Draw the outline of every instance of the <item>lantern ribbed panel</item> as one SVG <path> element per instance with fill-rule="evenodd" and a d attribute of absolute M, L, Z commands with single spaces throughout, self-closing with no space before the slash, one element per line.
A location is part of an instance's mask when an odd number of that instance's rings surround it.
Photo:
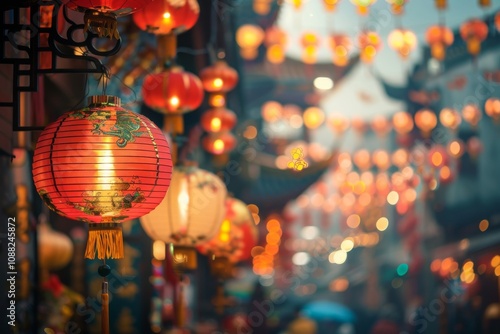
<path fill-rule="evenodd" d="M 225 207 L 224 203 L 227 192 L 225 185 L 216 175 L 192 166 L 187 167 L 175 167 L 173 172 L 172 179 L 168 193 L 155 210 L 140 219 L 142 225 L 146 233 L 154 240 L 159 240 L 179 246 L 193 247 L 200 243 L 210 239 L 217 233 L 225 215 Z"/>
<path fill-rule="evenodd" d="M 73 10 L 95 9 L 96 10 L 108 12 L 112 12 L 118 16 L 125 15 L 129 14 L 142 8 L 154 0 L 63 0 L 62 2 L 69 8 Z"/>
<path fill-rule="evenodd" d="M 170 3 L 176 2 L 171 0 L 154 0 L 140 11 L 134 13 L 133 18 L 134 23 L 142 30 L 159 35 L 162 34 L 167 34 L 171 32 L 181 33 L 192 28 L 196 23 L 199 17 L 199 6 L 196 0 L 190 0 L 185 2 L 179 6 L 174 6 Z"/>
<path fill-rule="evenodd" d="M 104 222 L 119 222 L 136 218 L 148 213 L 156 207 L 164 197 L 170 183 L 172 168 L 169 146 L 161 130 L 147 118 L 117 106 L 108 104 L 93 106 L 64 114 L 55 122 L 47 126 L 38 139 L 33 160 L 33 179 L 38 192 L 48 207 L 60 214 L 76 220 L 99 223 Z"/>
<path fill-rule="evenodd" d="M 197 248 L 202 254 L 209 255 L 213 255 L 217 257 L 226 257 L 231 263 L 235 263 L 249 259 L 251 255 L 251 249 L 257 244 L 258 238 L 257 229 L 250 212 L 245 203 L 234 198 L 228 198 L 225 203 L 226 207 L 226 212 L 224 221 L 216 235 L 210 241 L 200 244 Z"/>
<path fill-rule="evenodd" d="M 218 92 L 222 92 L 226 93 L 234 88 L 238 82 L 239 78 L 237 71 L 229 66 L 225 61 L 220 60 L 211 66 L 207 67 L 200 71 L 200 78 L 202 82 L 204 88 L 207 92 L 211 93 Z"/>
<path fill-rule="evenodd" d="M 169 70 L 158 73 L 149 74 L 144 79 L 142 87 L 142 94 L 144 102 L 147 106 L 157 111 L 165 113 L 185 113 L 193 110 L 199 107 L 203 101 L 204 93 L 201 81 L 196 75 L 186 72 L 179 68 L 174 68 Z"/>

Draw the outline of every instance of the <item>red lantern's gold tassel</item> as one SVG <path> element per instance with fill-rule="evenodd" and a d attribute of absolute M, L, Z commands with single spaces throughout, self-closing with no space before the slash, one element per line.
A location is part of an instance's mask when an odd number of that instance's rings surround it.
<path fill-rule="evenodd" d="M 184 131 L 183 119 L 183 115 L 179 113 L 174 113 L 172 114 L 166 114 L 164 118 L 164 125 L 163 130 L 174 135 L 182 134 Z"/>
<path fill-rule="evenodd" d="M 122 227 L 120 223 L 91 223 L 89 226 L 89 230 L 86 250 L 85 253 L 85 257 L 89 259 L 94 259 L 95 257 L 96 249 L 98 259 L 103 259 L 107 258 L 118 259 L 124 257 Z"/>

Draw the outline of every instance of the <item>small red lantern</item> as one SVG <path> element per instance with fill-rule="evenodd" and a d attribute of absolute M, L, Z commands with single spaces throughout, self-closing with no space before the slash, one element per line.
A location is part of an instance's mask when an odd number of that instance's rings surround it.
<path fill-rule="evenodd" d="M 234 112 L 228 109 L 224 108 L 214 108 L 206 111 L 201 117 L 201 125 L 203 129 L 207 132 L 212 133 L 217 133 L 221 132 L 230 131 L 235 126 L 237 122 L 237 118 Z"/>
<path fill-rule="evenodd" d="M 395 29 L 389 34 L 388 41 L 390 47 L 397 51 L 400 56 L 405 59 L 409 56 L 410 52 L 416 48 L 417 44 L 417 38 L 415 34 L 411 30 L 403 29 Z"/>
<path fill-rule="evenodd" d="M 473 159 L 477 159 L 477 158 L 482 151 L 483 149 L 483 145 L 481 141 L 478 137 L 471 137 L 467 142 L 467 151 L 469 154 Z"/>
<path fill-rule="evenodd" d="M 210 134 L 202 139 L 202 145 L 205 150 L 210 153 L 214 155 L 220 155 L 227 154 L 235 148 L 237 142 L 235 137 L 229 132 L 223 132 L 216 134 Z"/>
<path fill-rule="evenodd" d="M 500 122 L 500 99 L 496 98 L 491 98 L 486 101 L 485 106 L 485 110 L 486 114 L 490 117 L 496 122 Z"/>
<path fill-rule="evenodd" d="M 286 33 L 277 27 L 274 26 L 266 30 L 265 40 L 265 44 L 267 48 L 266 57 L 268 61 L 274 64 L 278 64 L 282 63 L 285 59 L 285 47 L 287 43 L 287 37 Z"/>
<path fill-rule="evenodd" d="M 100 37 L 113 37 L 118 39 L 119 37 L 116 17 L 121 16 L 128 15 L 143 8 L 154 0 L 63 0 L 63 4 L 72 10 L 84 12 L 84 20 L 85 22 L 84 31 L 90 31 L 96 34 Z"/>
<path fill-rule="evenodd" d="M 376 0 L 351 0 L 351 2 L 355 4 L 357 7 L 359 16 L 360 15 L 367 15 L 369 12 L 369 8 L 372 4 L 376 2 Z"/>
<path fill-rule="evenodd" d="M 251 60 L 255 59 L 258 55 L 258 49 L 261 44 L 264 40 L 265 36 L 265 31 L 259 26 L 250 24 L 246 24 L 239 27 L 236 32 L 236 41 L 240 49 L 240 54 L 242 58 L 247 60 Z"/>
<path fill-rule="evenodd" d="M 477 105 L 473 104 L 467 104 L 462 110 L 462 115 L 465 121 L 472 125 L 470 126 L 476 127 L 481 119 L 482 118 L 482 114 L 480 109 L 479 109 Z"/>
<path fill-rule="evenodd" d="M 395 15 L 399 15 L 403 14 L 404 6 L 407 1 L 408 0 L 387 0 L 387 1 L 391 6 L 391 10 Z"/>
<path fill-rule="evenodd" d="M 360 50 L 360 58 L 363 62 L 367 63 L 371 63 L 379 50 L 382 46 L 381 38 L 376 32 L 370 31 L 366 31 L 361 33 L 358 37 L 358 43 Z"/>
<path fill-rule="evenodd" d="M 416 126 L 420 129 L 424 136 L 429 136 L 431 132 L 437 125 L 437 118 L 435 114 L 431 110 L 427 109 L 423 109 L 418 111 L 415 115 L 415 122 Z"/>
<path fill-rule="evenodd" d="M 316 59 L 317 49 L 320 43 L 320 41 L 318 37 L 315 33 L 309 32 L 303 35 L 301 39 L 301 44 L 303 48 L 303 56 L 302 58 L 304 63 L 308 64 L 312 64 L 316 62 Z"/>
<path fill-rule="evenodd" d="M 456 130 L 461 123 L 461 117 L 459 113 L 454 109 L 448 108 L 443 108 L 440 113 L 439 118 L 440 121 L 443 126 L 452 130 Z"/>
<path fill-rule="evenodd" d="M 475 56 L 480 53 L 482 40 L 483 42 L 488 35 L 488 27 L 486 23 L 481 20 L 477 19 L 473 19 L 463 23 L 460 27 L 460 34 L 462 38 L 467 44 L 467 48 L 469 53 Z"/>
<path fill-rule="evenodd" d="M 372 130 L 379 136 L 384 136 L 389 132 L 391 131 L 392 125 L 390 121 L 385 117 L 381 115 L 379 115 L 374 117 L 371 123 Z"/>
<path fill-rule="evenodd" d="M 448 164 L 448 159 L 449 161 L 447 150 L 443 147 L 439 145 L 435 145 L 429 150 L 428 155 L 429 162 L 432 167 L 439 168 L 444 166 Z"/>
<path fill-rule="evenodd" d="M 211 66 L 204 68 L 200 73 L 200 77 L 203 87 L 207 92 L 211 93 L 215 93 L 220 92 L 225 93 L 233 89 L 236 85 L 238 81 L 238 74 L 236 70 L 232 68 L 223 60 L 220 60 Z"/>
<path fill-rule="evenodd" d="M 500 11 L 498 12 L 497 12 L 494 18 L 494 23 L 497 30 L 498 31 L 500 31 Z"/>
<path fill-rule="evenodd" d="M 454 39 L 454 35 L 451 29 L 443 25 L 433 25 L 427 29 L 425 37 L 427 42 L 431 48 L 431 54 L 434 59 L 441 61 L 445 59 L 446 53 L 446 48 L 453 44 Z"/>
<path fill-rule="evenodd" d="M 413 129 L 414 125 L 413 119 L 411 115 L 407 112 L 402 111 L 394 114 L 392 120 L 395 131 L 400 134 L 407 134 Z"/>
<path fill-rule="evenodd" d="M 352 42 L 349 36 L 342 34 L 334 34 L 330 36 L 330 46 L 332 50 L 333 54 L 333 61 L 334 65 L 339 66 L 346 66 L 349 61 L 349 55 L 352 48 Z"/>
<path fill-rule="evenodd" d="M 120 222 L 143 216 L 151 211 L 161 202 L 170 184 L 172 165 L 168 143 L 161 131 L 146 117 L 121 108 L 119 98 L 111 96 L 94 96 L 89 99 L 89 106 L 80 110 L 67 112 L 56 121 L 47 126 L 38 139 L 33 160 L 33 176 L 35 187 L 45 203 L 50 209 L 63 216 L 89 223 L 89 235 L 85 257 L 94 259 L 96 250 L 99 259 L 123 257 L 123 242 Z"/>
<path fill-rule="evenodd" d="M 435 0 L 435 5 L 438 10 L 445 10 L 447 7 L 447 0 Z"/>
<path fill-rule="evenodd" d="M 195 0 L 183 0 L 179 1 L 173 0 L 154 0 L 140 11 L 133 14 L 133 21 L 140 29 L 153 34 L 162 35 L 172 33 L 179 34 L 192 28 L 198 20 L 200 10 L 198 2 Z"/>

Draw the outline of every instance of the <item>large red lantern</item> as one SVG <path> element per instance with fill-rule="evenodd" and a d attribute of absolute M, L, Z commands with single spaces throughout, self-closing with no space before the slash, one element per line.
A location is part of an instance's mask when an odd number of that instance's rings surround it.
<path fill-rule="evenodd" d="M 89 101 L 89 106 L 82 109 L 68 112 L 63 115 L 55 122 L 47 126 L 38 139 L 33 160 L 33 178 L 36 189 L 47 206 L 60 215 L 89 223 L 89 235 L 85 257 L 94 259 L 96 249 L 98 259 L 123 257 L 123 243 L 120 223 L 125 220 L 135 219 L 152 211 L 162 200 L 170 184 L 172 168 L 169 146 L 160 129 L 146 117 L 121 108 L 119 98 L 111 96 L 92 96 Z"/>
<path fill-rule="evenodd" d="M 454 39 L 454 35 L 452 31 L 447 27 L 443 25 L 433 25 L 427 29 L 425 37 L 426 41 L 429 45 L 431 49 L 431 54 L 434 59 L 441 61 L 445 59 L 446 53 L 446 48 L 453 44 Z"/>
<path fill-rule="evenodd" d="M 200 122 L 203 129 L 207 132 L 211 133 L 215 133 L 229 131 L 236 125 L 237 119 L 235 113 L 228 109 L 224 108 L 214 108 L 206 111 L 202 116 Z"/>
<path fill-rule="evenodd" d="M 473 19 L 463 23 L 460 27 L 460 34 L 462 38 L 467 44 L 467 49 L 470 54 L 475 55 L 479 54 L 481 47 L 481 43 L 485 40 L 488 35 L 488 25 L 481 20 L 477 19 Z"/>
<path fill-rule="evenodd" d="M 193 110 L 199 107 L 203 101 L 204 93 L 201 81 L 197 76 L 191 73 L 183 71 L 181 67 L 175 67 L 158 73 L 148 74 L 144 79 L 142 87 L 142 94 L 144 102 L 147 106 L 170 117 L 171 122 L 167 122 L 167 131 L 171 131 L 175 133 L 183 133 L 182 114 Z"/>
<path fill-rule="evenodd" d="M 220 60 L 211 66 L 204 68 L 200 73 L 200 77 L 203 87 L 206 91 L 210 93 L 214 93 L 219 92 L 226 93 L 234 88 L 238 82 L 239 77 L 237 71 L 229 66 L 225 61 Z"/>
<path fill-rule="evenodd" d="M 221 132 L 223 133 L 210 134 L 202 139 L 202 145 L 205 150 L 210 153 L 214 155 L 221 155 L 226 154 L 230 152 L 236 147 L 237 141 L 234 135 L 230 132 Z"/>
<path fill-rule="evenodd" d="M 154 0 L 140 11 L 133 14 L 133 22 L 142 30 L 159 35 L 174 33 L 179 34 L 192 28 L 198 20 L 200 10 L 198 2 L 195 0 Z"/>
<path fill-rule="evenodd" d="M 63 3 L 70 9 L 84 12 L 84 20 L 85 22 L 84 31 L 88 30 L 99 35 L 101 37 L 105 36 L 110 37 L 119 38 L 117 27 L 117 17 L 127 15 L 141 9 L 153 1 L 154 0 L 64 0 Z"/>

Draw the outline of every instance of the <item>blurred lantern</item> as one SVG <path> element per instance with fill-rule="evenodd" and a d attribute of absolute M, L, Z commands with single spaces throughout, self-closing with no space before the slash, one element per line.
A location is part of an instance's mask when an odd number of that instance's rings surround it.
<path fill-rule="evenodd" d="M 330 36 L 330 46 L 332 50 L 333 56 L 333 64 L 340 67 L 348 65 L 349 60 L 349 55 L 352 48 L 352 43 L 350 37 L 346 35 L 342 34 L 334 34 Z"/>
<path fill-rule="evenodd" d="M 45 222 L 41 222 L 38 226 L 38 264 L 40 268 L 43 272 L 41 280 L 43 283 L 48 277 L 48 271 L 53 270 L 59 270 L 66 266 L 71 261 L 73 254 L 73 245 L 71 239 L 66 235 L 57 231 L 55 231 Z"/>
<path fill-rule="evenodd" d="M 333 113 L 328 119 L 328 124 L 333 131 L 338 135 L 341 135 L 348 129 L 349 125 L 349 121 L 344 115 L 337 113 Z"/>
<path fill-rule="evenodd" d="M 191 73 L 183 71 L 181 67 L 176 66 L 158 73 L 149 74 L 144 79 L 142 87 L 142 94 L 144 102 L 146 105 L 156 111 L 166 114 L 164 130 L 178 134 L 183 133 L 183 123 L 182 114 L 193 110 L 199 107 L 203 101 L 204 93 L 201 81 L 197 76 Z"/>
<path fill-rule="evenodd" d="M 50 209 L 63 216 L 89 223 L 89 234 L 85 257 L 94 259 L 96 250 L 99 259 L 123 257 L 123 241 L 120 221 L 137 218 L 148 213 L 158 205 L 167 191 L 170 181 L 172 167 L 169 146 L 161 131 L 147 118 L 120 107 L 120 99 L 112 96 L 91 96 L 89 100 L 89 106 L 79 110 L 67 112 L 55 122 L 47 126 L 38 139 L 33 160 L 33 177 L 36 189 L 44 202 Z"/>
<path fill-rule="evenodd" d="M 482 7 L 487 7 L 491 6 L 491 0 L 478 0 L 479 5 Z"/>
<path fill-rule="evenodd" d="M 312 64 L 316 62 L 316 59 L 317 49 L 320 43 L 319 39 L 315 33 L 309 32 L 303 35 L 301 39 L 301 44 L 303 48 L 303 54 L 302 59 L 304 63 L 308 64 Z"/>
<path fill-rule="evenodd" d="M 391 162 L 390 157 L 387 151 L 383 150 L 376 150 L 373 154 L 373 162 L 376 167 L 380 170 L 383 171 L 387 170 L 391 165 Z"/>
<path fill-rule="evenodd" d="M 251 326 L 246 314 L 244 313 L 239 313 L 231 315 L 224 318 L 222 322 L 222 328 L 225 333 L 232 334 L 238 334 L 246 330 L 251 330 L 252 326 Z"/>
<path fill-rule="evenodd" d="M 237 119 L 235 113 L 228 109 L 224 108 L 213 108 L 204 112 L 201 118 L 200 122 L 203 129 L 207 132 L 212 133 L 216 133 L 230 131 L 236 125 Z"/>
<path fill-rule="evenodd" d="M 285 59 L 285 47 L 287 43 L 287 37 L 286 33 L 282 30 L 275 26 L 273 26 L 266 30 L 265 43 L 267 48 L 266 55 L 268 61 L 274 64 L 282 63 Z"/>
<path fill-rule="evenodd" d="M 441 185 L 449 184 L 450 183 L 454 180 L 455 176 L 452 170 L 447 166 L 443 166 L 439 171 L 439 181 Z"/>
<path fill-rule="evenodd" d="M 432 131 L 437 125 L 437 118 L 435 114 L 431 110 L 427 109 L 420 109 L 415 115 L 415 123 L 417 127 L 422 133 L 425 136 L 429 136 Z"/>
<path fill-rule="evenodd" d="M 474 56 L 479 54 L 481 50 L 481 44 L 486 38 L 488 34 L 488 25 L 481 20 L 477 19 L 473 19 L 463 23 L 460 27 L 460 34 L 462 38 L 466 43 L 468 52 Z"/>
<path fill-rule="evenodd" d="M 234 88 L 238 82 L 238 74 L 236 70 L 229 66 L 226 62 L 222 60 L 218 60 L 212 65 L 207 67 L 200 71 L 200 77 L 203 87 L 207 92 L 212 93 L 226 93 Z"/>
<path fill-rule="evenodd" d="M 497 30 L 498 31 L 500 31 L 500 11 L 498 12 L 497 12 L 494 18 L 494 23 Z"/>
<path fill-rule="evenodd" d="M 341 0 L 323 0 L 324 5 L 326 10 L 331 12 L 335 10 L 336 8 L 336 7 L 340 1 Z"/>
<path fill-rule="evenodd" d="M 358 12 L 361 15 L 367 15 L 369 12 L 369 6 L 370 6 L 377 1 L 375 0 L 351 0 L 351 2 L 357 6 Z"/>
<path fill-rule="evenodd" d="M 479 156 L 483 149 L 483 145 L 481 141 L 478 137 L 470 137 L 468 141 L 467 142 L 467 151 L 470 156 L 474 159 L 475 159 Z"/>
<path fill-rule="evenodd" d="M 276 121 L 282 117 L 283 111 L 283 106 L 279 103 L 275 101 L 266 101 L 261 108 L 261 114 L 264 120 L 271 123 Z"/>
<path fill-rule="evenodd" d="M 395 29 L 389 34 L 388 39 L 388 43 L 391 48 L 398 52 L 398 53 L 404 60 L 408 57 L 411 51 L 415 49 L 417 45 L 417 39 L 415 34 L 411 30 L 403 29 Z"/>
<path fill-rule="evenodd" d="M 462 111 L 462 115 L 465 121 L 469 123 L 472 127 L 476 127 L 482 117 L 482 115 L 481 111 L 477 105 L 473 104 L 468 104 L 463 107 Z"/>
<path fill-rule="evenodd" d="M 220 133 L 210 134 L 202 139 L 202 145 L 205 150 L 210 153 L 214 155 L 223 155 L 228 153 L 232 151 L 235 147 L 237 143 L 235 136 L 230 132 L 224 132 Z"/>
<path fill-rule="evenodd" d="M 367 170 L 371 168 L 371 160 L 370 153 L 367 149 L 363 149 L 354 153 L 353 157 L 353 161 L 356 166 L 362 171 Z"/>
<path fill-rule="evenodd" d="M 212 269 L 216 277 L 221 278 L 226 278 L 230 277 L 231 264 L 235 264 L 241 261 L 248 260 L 251 256 L 251 251 L 258 241 L 257 229 L 250 212 L 244 203 L 234 198 L 227 198 L 225 202 L 226 208 L 225 217 L 218 232 L 210 241 L 200 244 L 197 248 L 202 254 L 210 256 Z"/>
<path fill-rule="evenodd" d="M 454 35 L 451 29 L 443 25 L 433 25 L 427 29 L 425 37 L 426 41 L 429 45 L 431 49 L 431 54 L 434 59 L 441 61 L 445 59 L 447 46 L 448 47 L 453 44 L 454 39 Z"/>
<path fill-rule="evenodd" d="M 401 111 L 396 113 L 395 113 L 392 120 L 393 126 L 396 132 L 400 134 L 406 134 L 410 132 L 413 128 L 414 127 L 413 118 L 408 112 Z"/>
<path fill-rule="evenodd" d="M 265 15 L 269 14 L 271 8 L 272 0 L 253 0 L 253 9 L 256 14 L 261 15 Z"/>
<path fill-rule="evenodd" d="M 363 31 L 358 37 L 358 45 L 360 49 L 360 57 L 363 62 L 367 63 L 371 63 L 376 55 L 378 50 L 380 50 L 382 45 L 380 37 L 376 32 L 370 31 Z"/>
<path fill-rule="evenodd" d="M 388 0 L 386 1 L 390 4 L 392 13 L 396 15 L 400 15 L 403 13 L 404 7 L 405 4 L 407 0 Z"/>
<path fill-rule="evenodd" d="M 464 143 L 460 140 L 456 139 L 447 144 L 447 150 L 448 154 L 455 158 L 459 158 L 463 155 L 465 151 L 465 147 Z"/>
<path fill-rule="evenodd" d="M 497 124 L 500 120 L 500 99 L 496 98 L 490 98 L 486 101 L 485 106 L 485 113 L 494 120 Z"/>
<path fill-rule="evenodd" d="M 353 117 L 351 120 L 351 126 L 353 130 L 357 133 L 361 135 L 366 131 L 367 127 L 367 125 L 364 119 L 360 117 Z"/>
<path fill-rule="evenodd" d="M 394 165 L 400 169 L 402 169 L 408 165 L 410 161 L 410 155 L 408 151 L 408 150 L 401 148 L 395 151 L 392 155 L 391 160 Z"/>
<path fill-rule="evenodd" d="M 146 6 L 141 11 L 137 11 L 133 16 L 133 21 L 141 30 L 158 35 L 164 35 L 172 33 L 177 34 L 181 33 L 190 29 L 194 26 L 198 19 L 200 10 L 198 2 L 193 0 L 178 1 L 174 0 L 154 0 Z"/>
<path fill-rule="evenodd" d="M 435 0 L 435 4 L 437 9 L 440 10 L 445 10 L 447 7 L 447 0 Z"/>
<path fill-rule="evenodd" d="M 391 123 L 385 116 L 380 115 L 376 116 L 375 116 L 371 122 L 371 126 L 374 133 L 381 137 L 385 136 L 387 133 L 391 131 Z"/>
<path fill-rule="evenodd" d="M 256 25 L 246 24 L 239 27 L 236 32 L 236 41 L 240 49 L 240 53 L 243 59 L 252 60 L 256 58 L 258 54 L 258 49 L 264 40 L 265 34 L 262 28 Z"/>
<path fill-rule="evenodd" d="M 64 0 L 63 2 L 66 7 L 72 10 L 84 12 L 84 32 L 89 31 L 101 37 L 107 37 L 119 39 L 119 35 L 117 25 L 117 17 L 131 14 L 132 13 L 143 8 L 153 1 L 151 0 L 116 0 L 112 1 L 106 0 Z"/>
<path fill-rule="evenodd" d="M 444 166 L 448 164 L 448 156 L 445 148 L 439 145 L 435 145 L 429 150 L 428 155 L 430 165 L 436 168 L 439 168 Z"/>
<path fill-rule="evenodd" d="M 309 129 L 315 129 L 319 127 L 323 124 L 325 118 L 324 111 L 317 107 L 308 107 L 304 112 L 303 117 L 304 121 L 304 125 Z"/>
<path fill-rule="evenodd" d="M 443 108 L 440 113 L 439 118 L 440 121 L 443 126 L 452 130 L 456 130 L 459 126 L 461 122 L 461 117 L 459 113 L 454 109 L 448 108 Z"/>
<path fill-rule="evenodd" d="M 224 203 L 227 191 L 225 185 L 216 175 L 193 166 L 181 166 L 173 168 L 172 179 L 169 190 L 155 210 L 140 219 L 141 224 L 148 236 L 155 240 L 160 240 L 164 242 L 173 244 L 173 263 L 183 269 L 195 269 L 197 265 L 196 260 L 196 251 L 194 247 L 210 239 L 217 233 L 223 220 L 225 212 L 225 207 Z"/>

